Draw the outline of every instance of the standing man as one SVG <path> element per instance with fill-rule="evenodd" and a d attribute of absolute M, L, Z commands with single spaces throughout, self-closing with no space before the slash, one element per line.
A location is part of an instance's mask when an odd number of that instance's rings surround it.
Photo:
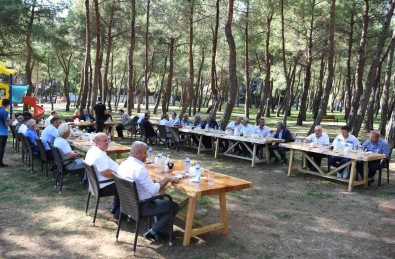
<path fill-rule="evenodd" d="M 314 127 L 314 133 L 313 133 L 306 138 L 308 141 L 317 143 L 319 145 L 323 146 L 327 146 L 329 143 L 329 138 L 327 134 L 323 132 L 323 130 L 322 126 L 318 125 Z M 327 156 L 327 155 L 319 153 L 311 152 L 307 152 L 307 153 L 314 161 L 318 166 L 321 166 L 321 162 L 322 158 Z M 312 165 L 310 161 L 307 160 L 307 165 L 311 170 L 316 171 L 318 171 Z"/>
<path fill-rule="evenodd" d="M 85 158 L 85 163 L 91 166 L 93 165 L 99 182 L 100 193 L 105 196 L 114 196 L 112 206 L 111 213 L 114 214 L 114 218 L 119 219 L 119 207 L 120 205 L 118 193 L 114 182 L 111 180 L 112 176 L 112 172 L 117 172 L 119 167 L 117 163 L 113 160 L 106 154 L 109 144 L 108 136 L 104 133 L 97 133 L 93 139 L 94 145 L 88 151 Z"/>
<path fill-rule="evenodd" d="M 9 166 L 5 164 L 4 165 L 3 160 L 4 154 L 8 136 L 8 126 L 12 123 L 14 119 L 10 121 L 8 112 L 5 110 L 9 108 L 10 102 L 8 99 L 3 99 L 2 102 L 2 106 L 0 106 L 0 168 Z"/>
<path fill-rule="evenodd" d="M 283 122 L 277 122 L 276 126 L 277 130 L 274 136 L 274 138 L 278 139 L 282 139 L 285 142 L 292 142 L 293 140 L 292 136 L 290 132 L 285 126 Z M 275 155 L 274 150 L 278 150 L 277 151 L 281 158 L 284 166 L 287 162 L 286 153 L 285 154 L 286 148 L 282 147 L 279 146 L 279 143 L 275 143 L 269 147 L 270 155 L 271 159 L 272 158 L 274 157 L 274 161 L 275 163 L 279 162 L 279 158 Z"/>
<path fill-rule="evenodd" d="M 121 164 L 118 170 L 118 175 L 121 177 L 135 182 L 139 198 L 142 201 L 150 198 L 155 195 L 169 183 L 178 183 L 178 179 L 175 177 L 167 177 L 159 182 L 154 182 L 151 178 L 148 171 L 144 165 L 147 155 L 147 144 L 140 141 L 135 141 L 131 147 L 129 158 Z M 169 222 L 169 210 L 172 205 L 174 217 L 177 214 L 179 207 L 177 203 L 173 202 L 171 204 L 169 200 L 159 199 L 144 204 L 141 210 L 142 215 L 149 215 L 156 214 L 156 221 L 152 228 L 143 235 L 146 239 L 157 240 L 167 236 L 165 229 Z"/>
<path fill-rule="evenodd" d="M 385 155 L 388 160 L 389 156 L 389 146 L 387 142 L 381 139 L 380 138 L 380 133 L 377 131 L 372 131 L 370 134 L 370 138 L 364 142 L 362 146 L 363 150 L 371 151 L 371 152 Z M 374 181 L 374 179 L 376 172 L 380 167 L 380 160 L 374 160 L 368 162 L 368 185 L 370 186 Z M 361 176 L 363 179 L 364 175 L 364 161 L 358 161 L 357 164 L 357 171 Z"/>
<path fill-rule="evenodd" d="M 131 124 L 131 120 L 130 116 L 126 113 L 125 113 L 123 109 L 121 109 L 120 108 L 119 113 L 121 116 L 121 123 L 120 123 L 116 126 L 116 130 L 118 134 L 118 137 L 123 139 L 124 138 L 123 134 L 123 130 L 125 130 L 125 126 L 129 124 Z"/>
<path fill-rule="evenodd" d="M 105 119 L 105 115 L 106 105 L 101 102 L 101 98 L 99 95 L 98 99 L 98 103 L 94 106 L 93 110 L 94 108 L 96 119 L 96 132 L 103 132 Z"/>

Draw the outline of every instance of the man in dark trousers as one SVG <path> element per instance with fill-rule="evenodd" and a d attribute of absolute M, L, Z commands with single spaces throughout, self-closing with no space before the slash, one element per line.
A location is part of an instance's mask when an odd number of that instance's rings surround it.
<path fill-rule="evenodd" d="M 9 166 L 3 163 L 3 158 L 7 141 L 8 135 L 8 127 L 14 120 L 14 118 L 10 121 L 8 113 L 6 110 L 9 106 L 11 102 L 7 99 L 3 99 L 2 102 L 2 106 L 0 106 L 0 169 L 1 167 L 5 167 Z"/>
<path fill-rule="evenodd" d="M 274 138 L 278 139 L 282 139 L 285 142 L 293 142 L 294 140 L 290 132 L 285 126 L 283 122 L 277 122 L 277 130 L 274 136 Z M 287 161 L 286 155 L 285 150 L 286 152 L 286 148 L 282 147 L 279 146 L 279 143 L 275 143 L 269 147 L 270 155 L 270 159 L 274 158 L 274 162 L 277 163 L 280 161 L 274 152 L 274 150 L 278 150 L 277 151 L 280 156 L 282 160 L 283 165 L 286 165 Z"/>
<path fill-rule="evenodd" d="M 101 101 L 101 97 L 98 97 L 98 103 L 94 106 L 93 110 L 94 109 L 96 116 L 96 132 L 103 132 L 105 119 L 105 114 L 106 106 Z"/>

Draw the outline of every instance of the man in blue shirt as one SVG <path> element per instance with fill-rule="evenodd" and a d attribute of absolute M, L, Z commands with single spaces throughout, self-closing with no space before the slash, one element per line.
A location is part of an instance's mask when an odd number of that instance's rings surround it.
<path fill-rule="evenodd" d="M 4 165 L 3 160 L 4 154 L 8 136 L 8 126 L 12 123 L 14 119 L 10 121 L 8 113 L 6 110 L 9 106 L 11 102 L 7 99 L 3 99 L 2 102 L 2 106 L 0 106 L 0 168 L 9 166 L 5 164 Z"/>
<path fill-rule="evenodd" d="M 25 134 L 25 136 L 29 139 L 30 143 L 33 148 L 34 152 L 37 153 L 39 152 L 36 139 L 39 139 L 36 128 L 36 123 L 35 119 L 30 119 L 26 124 L 27 128 L 28 128 Z"/>
<path fill-rule="evenodd" d="M 383 154 L 388 158 L 389 158 L 389 147 L 388 143 L 381 139 L 380 138 L 380 133 L 377 131 L 372 131 L 370 134 L 370 138 L 363 143 L 362 148 L 364 150 L 370 151 L 374 153 Z M 380 160 L 374 160 L 368 162 L 368 185 L 370 186 L 374 181 L 374 177 L 376 173 L 376 172 L 380 167 Z M 364 171 L 364 161 L 358 161 L 357 164 L 357 170 L 358 172 L 361 176 L 363 179 Z"/>
<path fill-rule="evenodd" d="M 56 138 L 60 136 L 59 135 L 58 128 L 61 122 L 59 118 L 55 117 L 50 120 L 50 124 L 42 131 L 41 136 L 41 140 L 46 151 L 47 155 L 51 160 L 53 158 L 52 153 L 50 148 L 49 143 L 52 143 L 53 144 Z"/>

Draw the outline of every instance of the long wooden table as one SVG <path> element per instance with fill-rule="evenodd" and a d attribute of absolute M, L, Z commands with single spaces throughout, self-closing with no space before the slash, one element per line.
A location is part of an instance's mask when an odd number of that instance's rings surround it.
<path fill-rule="evenodd" d="M 354 186 L 362 185 L 367 188 L 368 184 L 368 162 L 385 158 L 384 154 L 371 153 L 363 152 L 356 152 L 352 151 L 346 152 L 341 151 L 339 152 L 334 151 L 327 148 L 317 147 L 311 147 L 309 143 L 295 142 L 289 142 L 287 143 L 281 143 L 280 146 L 290 149 L 290 156 L 288 170 L 288 176 L 291 176 L 293 167 L 293 159 L 295 151 L 301 151 L 303 155 L 303 163 L 301 168 L 298 168 L 298 171 L 315 175 L 322 177 L 344 182 L 348 183 L 348 191 L 351 192 Z M 324 172 L 314 161 L 307 153 L 308 152 L 319 153 L 328 155 L 349 158 L 350 161 L 337 168 L 335 168 L 328 172 Z M 357 161 L 364 161 L 364 175 L 363 179 L 359 181 L 355 180 L 357 172 L 356 167 Z M 351 164 L 351 170 L 349 179 L 337 178 L 334 174 L 343 169 Z M 307 160 L 312 164 L 317 171 L 312 171 L 307 169 L 306 162 Z"/>
<path fill-rule="evenodd" d="M 202 149 L 207 150 L 211 150 L 204 147 L 202 142 L 203 136 L 209 136 L 212 140 L 216 139 L 215 143 L 214 156 L 216 158 L 218 158 L 219 151 L 220 145 L 221 140 L 230 141 L 227 150 L 222 154 L 226 156 L 247 160 L 251 162 L 251 167 L 255 167 L 255 164 L 265 162 L 270 164 L 269 144 L 280 143 L 284 141 L 280 139 L 268 138 L 245 137 L 226 134 L 224 131 L 219 131 L 199 129 L 181 128 L 180 132 L 188 134 L 194 134 L 199 136 L 198 155 Z M 249 153 L 251 157 L 238 155 L 233 152 L 234 147 L 239 145 L 243 145 Z M 265 159 L 261 159 L 257 157 L 257 149 L 258 145 L 263 145 L 265 150 Z"/>
<path fill-rule="evenodd" d="M 69 122 L 69 124 L 73 125 L 73 127 L 77 126 L 82 128 L 87 127 L 95 127 L 96 125 L 96 123 L 94 122 L 88 122 L 85 121 L 81 122 L 76 122 L 78 123 L 73 122 Z M 104 123 L 104 129 L 109 128 L 110 130 L 110 134 L 113 140 L 114 136 L 115 123 L 116 124 L 114 121 L 107 121 L 105 122 Z"/>
<path fill-rule="evenodd" d="M 185 216 L 181 211 L 177 214 L 185 220 L 185 230 L 183 242 L 183 246 L 189 246 L 191 237 L 217 230 L 221 230 L 223 235 L 227 235 L 228 233 L 227 213 L 226 204 L 226 193 L 240 190 L 250 188 L 252 187 L 252 183 L 247 181 L 223 174 L 215 173 L 213 185 L 209 186 L 206 177 L 203 175 L 200 183 L 198 187 L 187 178 L 183 179 L 177 184 L 168 185 L 173 188 L 189 196 L 179 204 L 181 208 L 188 206 L 187 214 Z M 204 226 L 203 224 L 194 220 L 196 201 L 197 198 L 209 195 L 218 195 L 220 204 L 220 221 L 221 222 Z M 159 181 L 166 177 L 162 169 L 146 166 L 153 180 Z M 178 171 L 182 170 L 182 161 L 175 161 L 175 164 L 173 168 L 169 173 L 170 176 L 173 171 Z M 193 227 L 194 223 L 199 227 Z"/>
<path fill-rule="evenodd" d="M 130 147 L 115 143 L 116 142 L 111 142 L 106 153 L 109 154 L 116 154 L 117 158 L 121 158 L 121 154 L 130 152 Z M 67 140 L 72 147 L 81 151 L 86 152 L 92 147 L 92 143 L 90 141 L 86 141 L 78 139 L 67 139 Z"/>

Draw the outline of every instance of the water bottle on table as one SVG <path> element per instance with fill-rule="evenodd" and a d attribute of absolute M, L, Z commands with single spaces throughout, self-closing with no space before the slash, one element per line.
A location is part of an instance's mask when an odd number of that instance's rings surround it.
<path fill-rule="evenodd" d="M 188 157 L 186 157 L 184 163 L 184 172 L 187 173 L 189 172 L 190 162 L 190 158 Z"/>

